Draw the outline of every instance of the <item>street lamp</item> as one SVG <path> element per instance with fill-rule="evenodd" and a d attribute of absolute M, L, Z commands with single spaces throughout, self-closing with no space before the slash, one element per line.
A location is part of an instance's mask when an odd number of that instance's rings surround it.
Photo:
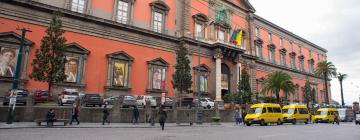
<path fill-rule="evenodd" d="M 198 56 L 198 65 L 196 71 L 197 69 L 197 76 L 196 74 L 197 82 L 197 97 L 198 101 L 197 103 L 196 112 L 197 124 L 201 124 L 202 123 L 201 119 L 202 115 L 200 111 L 199 112 L 200 103 L 201 105 L 200 98 L 201 95 L 200 90 L 200 49 L 201 45 L 199 39 L 200 41 L 201 37 L 195 33 L 195 36 L 198 42 L 198 48 L 197 52 Z M 205 24 L 203 24 L 204 26 L 200 31 L 199 33 L 203 35 L 203 39 L 205 36 L 204 32 L 206 28 Z M 213 24 L 213 22 L 212 20 L 209 24 L 209 25 Z"/>

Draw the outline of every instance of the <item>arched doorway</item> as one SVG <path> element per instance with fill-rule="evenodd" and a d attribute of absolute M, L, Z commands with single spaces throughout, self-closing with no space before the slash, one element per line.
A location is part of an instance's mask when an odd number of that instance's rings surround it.
<path fill-rule="evenodd" d="M 226 94 L 230 94 L 230 70 L 228 66 L 226 64 L 222 63 L 221 66 L 221 97 L 222 97 Z"/>

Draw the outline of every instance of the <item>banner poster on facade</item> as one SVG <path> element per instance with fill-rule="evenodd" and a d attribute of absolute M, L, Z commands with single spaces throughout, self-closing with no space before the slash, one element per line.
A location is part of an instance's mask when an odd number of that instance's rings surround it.
<path fill-rule="evenodd" d="M 203 92 L 209 92 L 207 91 L 208 87 L 208 82 L 207 75 L 205 74 L 203 75 L 201 75 L 200 78 L 200 91 Z"/>
<path fill-rule="evenodd" d="M 228 90 L 228 75 L 226 74 L 222 74 L 221 77 L 221 89 Z"/>
<path fill-rule="evenodd" d="M 78 66 L 79 62 L 79 58 L 77 57 L 72 57 L 66 56 L 66 59 L 67 61 L 65 65 L 65 75 L 67 76 L 65 80 L 65 82 L 73 82 L 73 83 L 77 82 Z"/>
<path fill-rule="evenodd" d="M 159 68 L 154 68 L 153 71 L 153 79 L 152 77 L 153 81 L 152 79 L 153 88 L 156 89 L 165 89 L 165 69 Z"/>
<path fill-rule="evenodd" d="M 0 77 L 14 77 L 15 70 L 15 66 L 17 58 L 18 49 L 14 48 L 0 47 Z"/>
<path fill-rule="evenodd" d="M 127 64 L 119 62 L 115 62 L 114 64 L 114 68 L 113 85 L 116 86 L 127 86 Z"/>

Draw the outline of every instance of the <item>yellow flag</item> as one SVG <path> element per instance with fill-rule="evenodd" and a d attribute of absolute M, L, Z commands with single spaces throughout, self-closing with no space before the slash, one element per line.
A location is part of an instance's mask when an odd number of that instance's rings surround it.
<path fill-rule="evenodd" d="M 237 44 L 235 45 L 241 45 L 242 37 L 243 31 L 241 30 L 236 37 L 236 40 Z"/>

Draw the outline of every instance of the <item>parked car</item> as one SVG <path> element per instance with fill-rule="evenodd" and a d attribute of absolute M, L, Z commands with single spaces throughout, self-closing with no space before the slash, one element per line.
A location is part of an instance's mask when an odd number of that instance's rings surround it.
<path fill-rule="evenodd" d="M 73 104 L 75 102 L 76 98 L 79 98 L 79 92 L 75 89 L 64 89 L 58 97 L 58 101 L 57 101 L 60 106 L 62 106 L 64 104 Z"/>
<path fill-rule="evenodd" d="M 215 103 L 212 99 L 208 98 L 200 98 L 200 107 L 203 107 L 205 109 L 209 109 L 214 108 L 214 105 Z M 196 105 L 198 105 L 198 100 L 196 97 L 194 100 L 194 105 L 198 106 Z"/>
<path fill-rule="evenodd" d="M 152 96 L 148 95 L 142 96 L 143 95 L 139 96 L 138 96 L 136 100 L 137 106 L 141 107 L 145 107 L 146 103 L 146 100 L 150 100 L 151 104 L 151 107 L 155 107 L 157 106 L 157 102 L 155 98 Z"/>
<path fill-rule="evenodd" d="M 111 97 L 104 98 L 103 102 L 104 100 L 104 104 L 109 105 L 113 105 L 117 97 L 113 96 L 109 96 Z"/>
<path fill-rule="evenodd" d="M 84 96 L 82 101 L 82 105 L 88 106 L 91 105 L 95 107 L 97 104 L 100 108 L 102 106 L 103 102 L 103 98 L 98 94 L 85 94 L 85 96 Z"/>
<path fill-rule="evenodd" d="M 119 96 L 119 104 L 121 108 L 125 108 L 137 106 L 136 98 L 132 96 L 128 95 L 124 96 Z"/>
<path fill-rule="evenodd" d="M 25 105 L 26 105 L 28 96 L 29 95 L 29 91 L 26 89 L 11 89 L 6 93 L 8 94 L 4 97 L 3 101 L 3 105 L 8 105 L 10 101 L 10 96 L 12 92 L 15 92 L 17 94 L 16 99 L 16 104 L 20 104 L 18 103 Z"/>
<path fill-rule="evenodd" d="M 355 119 L 355 124 L 356 124 L 360 125 L 360 114 L 356 114 Z"/>
<path fill-rule="evenodd" d="M 352 122 L 354 119 L 354 114 L 352 110 L 353 109 L 342 108 L 338 108 L 337 110 L 339 114 L 340 121 L 345 122 Z"/>
<path fill-rule="evenodd" d="M 174 101 L 173 103 L 173 101 L 170 97 L 166 97 L 165 100 L 164 104 L 162 105 L 166 108 L 167 107 L 171 109 L 172 109 Z"/>
<path fill-rule="evenodd" d="M 39 103 L 44 103 L 52 100 L 52 97 L 48 91 L 44 90 L 36 90 L 34 93 L 33 100 L 34 104 Z"/>

